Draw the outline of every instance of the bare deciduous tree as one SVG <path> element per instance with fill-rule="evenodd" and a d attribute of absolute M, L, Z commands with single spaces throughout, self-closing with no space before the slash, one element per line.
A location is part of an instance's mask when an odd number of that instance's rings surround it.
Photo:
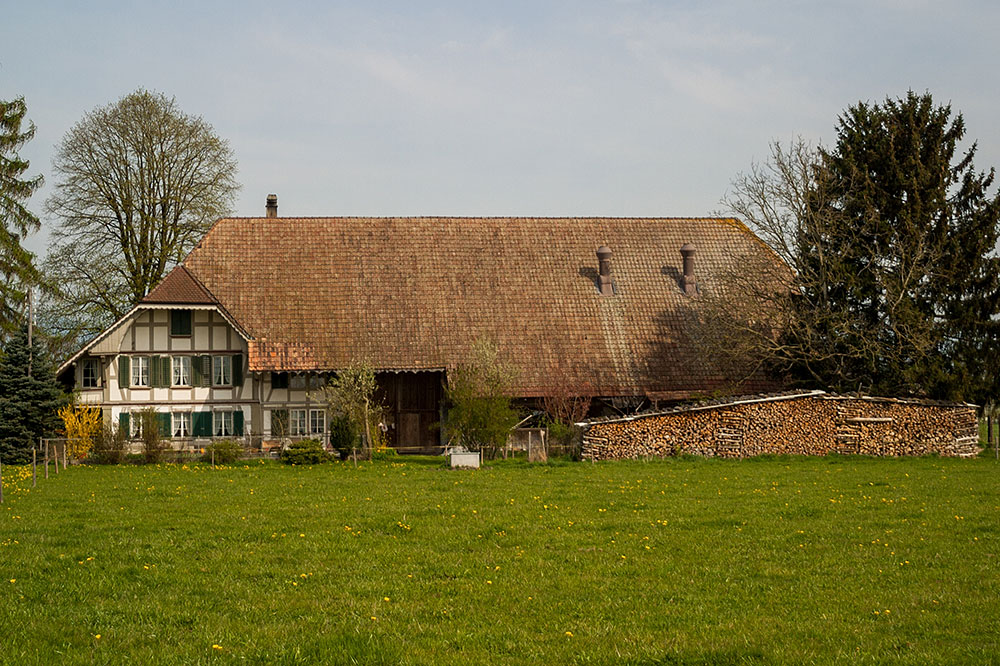
<path fill-rule="evenodd" d="M 60 331 L 78 328 L 81 335 L 97 332 L 143 298 L 198 241 L 216 219 L 229 213 L 239 186 L 235 179 L 237 164 L 228 143 L 217 136 L 205 120 L 181 112 L 174 99 L 140 89 L 116 102 L 87 113 L 63 138 L 54 161 L 55 191 L 46 203 L 46 211 L 60 219 L 45 267 L 61 288 L 61 297 L 49 303 L 46 314 L 52 327 Z"/>

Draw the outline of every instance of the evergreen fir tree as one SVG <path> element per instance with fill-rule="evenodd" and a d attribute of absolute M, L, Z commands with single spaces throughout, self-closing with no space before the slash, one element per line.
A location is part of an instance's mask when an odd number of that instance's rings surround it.
<path fill-rule="evenodd" d="M 54 437 L 59 426 L 58 409 L 67 399 L 55 376 L 54 369 L 45 347 L 37 337 L 33 338 L 30 357 L 26 326 L 21 328 L 9 338 L 0 357 L 0 459 L 5 464 L 30 463 L 32 446 L 37 445 L 39 438 Z M 31 368 L 29 376 L 29 361 Z"/>
<path fill-rule="evenodd" d="M 884 394 L 916 393 L 951 399 L 981 400 L 997 390 L 1000 356 L 995 350 L 1000 330 L 1000 260 L 996 256 L 1000 217 L 1000 194 L 991 193 L 995 171 L 977 172 L 974 167 L 975 142 L 963 153 L 958 150 L 966 131 L 961 113 L 953 117 L 950 106 L 935 106 L 930 94 L 916 95 L 911 91 L 904 99 L 852 106 L 839 120 L 837 145 L 822 152 L 818 173 L 823 195 L 811 202 L 838 212 L 828 217 L 845 228 L 826 230 L 835 243 L 805 249 L 838 257 L 850 279 L 822 286 L 856 325 L 855 330 L 837 332 L 844 343 L 851 343 L 852 335 L 863 342 L 848 375 L 869 378 L 867 389 Z"/>
<path fill-rule="evenodd" d="M 39 229 L 39 219 L 22 205 L 42 186 L 42 175 L 25 179 L 21 178 L 29 166 L 29 161 L 19 158 L 18 149 L 34 136 L 35 126 L 30 123 L 22 127 L 27 108 L 22 97 L 9 102 L 0 100 L 0 279 L 0 328 L 11 330 L 15 328 L 23 305 L 27 287 L 41 282 L 41 277 L 34 263 L 34 256 L 22 246 L 21 241 L 27 235 Z"/>

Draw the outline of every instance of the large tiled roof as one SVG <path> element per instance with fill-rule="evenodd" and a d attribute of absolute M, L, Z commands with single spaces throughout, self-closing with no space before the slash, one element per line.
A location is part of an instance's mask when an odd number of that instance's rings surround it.
<path fill-rule="evenodd" d="M 714 277 L 733 267 L 746 252 L 760 252 L 761 242 L 739 221 L 731 219 L 568 218 L 231 218 L 218 221 L 182 264 L 250 335 L 249 370 L 333 370 L 364 359 L 379 369 L 404 371 L 449 368 L 464 360 L 474 339 L 486 336 L 498 344 L 502 357 L 517 369 L 519 395 L 545 395 L 566 384 L 602 395 L 652 395 L 677 398 L 720 387 L 723 379 L 704 370 L 683 332 L 683 310 L 690 301 L 680 286 L 682 244 L 691 243 L 696 247 L 696 273 L 700 284 L 710 286 Z M 597 247 L 610 246 L 615 296 L 602 296 L 597 289 Z"/>

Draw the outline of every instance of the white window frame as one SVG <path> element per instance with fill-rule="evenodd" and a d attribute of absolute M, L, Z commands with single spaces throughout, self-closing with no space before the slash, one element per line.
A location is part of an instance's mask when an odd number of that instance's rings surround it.
<path fill-rule="evenodd" d="M 192 414 L 189 410 L 182 412 L 172 412 L 171 417 L 171 427 L 172 437 L 177 438 L 187 438 L 191 437 L 192 419 Z"/>
<path fill-rule="evenodd" d="M 129 423 L 130 435 L 133 439 L 142 437 L 142 412 L 129 412 Z"/>
<path fill-rule="evenodd" d="M 230 437 L 234 436 L 233 418 L 233 411 L 228 410 L 224 411 L 213 411 L 213 424 L 212 431 L 214 437 Z"/>
<path fill-rule="evenodd" d="M 135 387 L 144 387 L 148 388 L 150 385 L 150 356 L 134 356 L 130 358 L 131 378 L 130 386 Z"/>
<path fill-rule="evenodd" d="M 326 412 L 322 409 L 311 409 L 309 412 L 309 429 L 311 434 L 325 434 L 326 422 Z"/>
<path fill-rule="evenodd" d="M 178 387 L 187 386 L 191 386 L 191 366 L 192 360 L 190 356 L 175 356 L 171 358 L 171 386 Z"/>
<path fill-rule="evenodd" d="M 212 356 L 212 386 L 232 386 L 232 356 Z"/>
<path fill-rule="evenodd" d="M 296 436 L 307 435 L 309 426 L 308 417 L 308 410 L 304 409 L 289 409 L 289 431 L 292 436 Z"/>
<path fill-rule="evenodd" d="M 87 358 L 82 360 L 81 369 L 81 387 L 84 389 L 95 389 L 100 387 L 101 371 L 100 361 L 95 358 Z M 92 370 L 92 384 L 88 384 L 88 369 Z"/>

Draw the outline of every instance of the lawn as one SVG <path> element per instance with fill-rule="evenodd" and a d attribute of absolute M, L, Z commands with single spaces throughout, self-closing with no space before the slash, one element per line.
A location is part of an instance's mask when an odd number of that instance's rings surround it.
<path fill-rule="evenodd" d="M 0 664 L 101 663 L 557 663 L 696 664 L 845 663 L 1000 663 L 1000 468 L 993 459 L 870 459 L 831 457 L 734 461 L 683 459 L 649 462 L 495 464 L 478 471 L 451 471 L 432 459 L 297 468 L 258 462 L 215 469 L 202 465 L 78 467 L 39 482 L 33 491 L 23 468 L 4 467 L 5 502 L 0 513 Z"/>

